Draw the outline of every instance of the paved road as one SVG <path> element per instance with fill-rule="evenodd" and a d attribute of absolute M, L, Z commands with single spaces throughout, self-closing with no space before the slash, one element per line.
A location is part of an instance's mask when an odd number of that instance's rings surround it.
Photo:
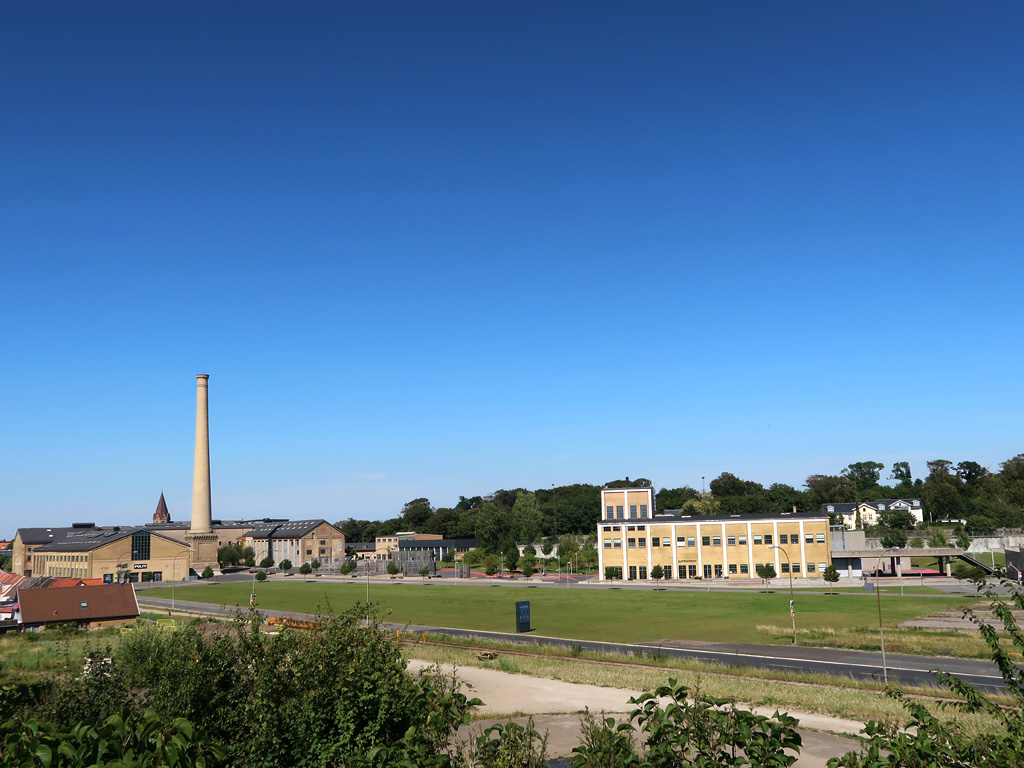
<path fill-rule="evenodd" d="M 1000 691 L 1006 685 L 991 661 L 887 653 L 884 672 L 880 653 L 843 649 L 666 640 L 639 644 L 623 644 L 538 636 L 534 634 L 502 633 L 416 625 L 391 625 L 404 630 L 460 637 L 476 637 L 527 646 L 541 644 L 567 648 L 578 645 L 585 650 L 639 656 L 659 653 L 665 656 L 694 659 L 717 664 L 742 666 L 792 672 L 823 673 L 859 679 L 882 680 L 887 673 L 888 679 L 906 684 L 935 684 L 936 678 L 932 670 L 937 668 L 953 674 L 985 691 Z M 233 616 L 237 608 L 189 601 L 175 600 L 177 610 Z M 165 610 L 171 608 L 171 599 L 151 597 L 141 590 L 138 595 L 139 604 Z M 268 615 L 313 618 L 309 615 L 283 611 L 262 611 Z"/>

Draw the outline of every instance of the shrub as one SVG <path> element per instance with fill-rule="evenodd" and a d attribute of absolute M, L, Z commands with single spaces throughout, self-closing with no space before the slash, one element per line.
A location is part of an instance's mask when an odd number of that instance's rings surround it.
<path fill-rule="evenodd" d="M 308 575 L 308 574 L 312 573 L 313 569 L 312 565 L 309 563 L 303 563 L 303 565 L 299 567 L 299 572 L 304 575 Z"/>
<path fill-rule="evenodd" d="M 293 565 L 289 559 L 283 559 L 279 564 L 279 568 L 284 571 L 288 571 L 292 569 Z"/>
<path fill-rule="evenodd" d="M 272 557 L 268 556 L 260 560 L 259 567 L 263 569 L 268 569 L 273 567 L 275 562 Z"/>
<path fill-rule="evenodd" d="M 255 576 L 256 580 L 261 582 L 266 580 L 267 576 L 266 572 L 261 570 Z"/>

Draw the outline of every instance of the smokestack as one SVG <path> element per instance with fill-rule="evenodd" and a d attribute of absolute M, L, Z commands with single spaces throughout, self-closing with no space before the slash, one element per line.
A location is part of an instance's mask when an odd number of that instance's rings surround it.
<path fill-rule="evenodd" d="M 195 534 L 211 533 L 212 528 L 212 514 L 209 445 L 208 390 L 208 375 L 200 373 L 197 377 L 197 397 L 193 492 L 190 533 Z"/>

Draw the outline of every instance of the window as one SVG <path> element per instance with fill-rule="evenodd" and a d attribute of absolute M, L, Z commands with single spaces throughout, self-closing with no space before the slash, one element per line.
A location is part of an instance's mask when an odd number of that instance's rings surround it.
<path fill-rule="evenodd" d="M 646 537 L 642 537 L 638 539 L 638 546 L 641 547 L 646 547 Z"/>
<path fill-rule="evenodd" d="M 131 560 L 144 561 L 150 559 L 150 550 L 151 538 L 150 531 L 146 530 L 132 532 L 131 547 Z"/>
<path fill-rule="evenodd" d="M 672 579 L 672 566 L 667 564 L 664 568 L 664 579 Z"/>
<path fill-rule="evenodd" d="M 712 576 L 712 566 L 709 564 L 703 564 L 703 577 L 706 579 L 710 579 Z"/>
<path fill-rule="evenodd" d="M 662 545 L 667 547 L 672 545 L 671 544 L 671 538 L 669 537 L 663 537 L 662 540 Z"/>
<path fill-rule="evenodd" d="M 764 541 L 765 545 L 772 545 L 773 541 L 773 536 L 771 535 L 765 535 L 764 537 Z"/>
<path fill-rule="evenodd" d="M 613 541 L 613 548 L 621 548 L 621 539 L 619 538 L 614 538 Z"/>
<path fill-rule="evenodd" d="M 817 534 L 816 535 L 816 542 L 819 543 L 825 543 L 825 534 L 823 533 L 819 533 Z"/>
<path fill-rule="evenodd" d="M 784 573 L 789 573 L 790 571 L 790 564 L 787 562 L 782 562 L 780 565 L 781 572 Z"/>
<path fill-rule="evenodd" d="M 640 505 L 640 516 L 641 518 L 645 518 L 647 517 L 648 507 L 647 505 Z"/>
<path fill-rule="evenodd" d="M 826 563 L 823 562 L 818 564 L 818 572 L 823 573 L 824 573 L 827 567 Z"/>
<path fill-rule="evenodd" d="M 815 572 L 815 563 L 811 562 L 812 563 L 807 563 L 807 573 L 811 574 Z"/>
<path fill-rule="evenodd" d="M 661 539 L 658 537 L 652 537 L 651 543 L 653 548 L 654 547 L 659 547 L 661 543 Z"/>
<path fill-rule="evenodd" d="M 705 546 L 710 546 L 710 536 L 702 536 L 702 545 Z"/>
<path fill-rule="evenodd" d="M 642 581 L 647 579 L 647 570 L 646 566 L 639 566 L 639 577 Z"/>
<path fill-rule="evenodd" d="M 744 563 L 740 565 L 740 573 L 743 574 L 749 574 L 749 568 L 748 564 Z"/>
<path fill-rule="evenodd" d="M 681 547 L 686 546 L 686 541 L 685 537 L 681 536 L 677 536 L 677 545 Z"/>
<path fill-rule="evenodd" d="M 630 526 L 627 526 L 627 531 L 634 531 L 636 530 L 636 526 L 632 525 L 628 525 Z"/>
<path fill-rule="evenodd" d="M 614 519 L 614 507 L 610 505 L 606 507 L 606 519 Z"/>
<path fill-rule="evenodd" d="M 730 574 L 737 574 L 737 565 L 735 564 L 729 564 L 728 569 Z"/>
<path fill-rule="evenodd" d="M 604 541 L 604 548 L 611 548 L 612 544 L 612 542 L 611 538 L 605 538 Z"/>
<path fill-rule="evenodd" d="M 814 535 L 812 534 L 805 534 L 805 543 L 809 544 L 814 543 Z"/>
<path fill-rule="evenodd" d="M 786 534 L 780 534 L 779 537 L 779 543 L 782 544 L 788 544 L 788 535 Z"/>
<path fill-rule="evenodd" d="M 635 547 L 636 545 L 636 539 L 634 538 L 628 538 L 627 541 L 627 546 L 631 548 Z"/>
<path fill-rule="evenodd" d="M 735 546 L 737 542 L 736 537 L 734 536 L 728 536 L 727 539 L 728 546 Z"/>
<path fill-rule="evenodd" d="M 322 555 L 326 555 L 327 551 L 326 548 L 320 548 L 319 551 L 319 555 L 324 556 Z"/>
<path fill-rule="evenodd" d="M 644 525 L 637 525 L 637 530 L 640 531 L 646 530 L 646 526 Z"/>
<path fill-rule="evenodd" d="M 616 506 L 616 518 L 620 520 L 625 518 L 624 517 L 623 510 L 623 506 L 619 505 L 620 506 Z"/>
<path fill-rule="evenodd" d="M 801 569 L 801 564 L 798 562 L 792 564 L 792 569 L 794 573 L 799 573 Z"/>
<path fill-rule="evenodd" d="M 745 535 L 739 535 L 738 540 L 739 545 L 746 545 L 747 543 L 747 536 Z"/>
<path fill-rule="evenodd" d="M 629 580 L 636 580 L 637 576 L 637 566 L 629 566 Z"/>
<path fill-rule="evenodd" d="M 312 551 L 311 549 L 307 549 L 306 551 L 306 555 L 312 555 Z"/>
<path fill-rule="evenodd" d="M 688 565 L 688 577 L 692 579 L 697 577 L 697 569 L 696 565 Z"/>
<path fill-rule="evenodd" d="M 637 517 L 637 506 L 635 505 L 630 505 L 630 518 L 632 519 L 636 519 Z"/>
<path fill-rule="evenodd" d="M 326 540 L 322 539 L 319 540 L 319 545 L 322 546 L 326 545 Z"/>
<path fill-rule="evenodd" d="M 687 546 L 691 546 L 689 547 L 695 546 L 695 537 L 687 537 Z"/>
<path fill-rule="evenodd" d="M 760 535 L 754 535 L 753 538 L 753 543 L 756 545 L 761 545 L 762 543 L 762 536 Z"/>
<path fill-rule="evenodd" d="M 719 536 L 714 536 L 713 539 L 713 546 L 721 546 L 721 537 Z"/>
<path fill-rule="evenodd" d="M 715 564 L 714 567 L 715 574 L 715 578 L 722 578 L 723 574 L 723 566 L 720 564 Z"/>

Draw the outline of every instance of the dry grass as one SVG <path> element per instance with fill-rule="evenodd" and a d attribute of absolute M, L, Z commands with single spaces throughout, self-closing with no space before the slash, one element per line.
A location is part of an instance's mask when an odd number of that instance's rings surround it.
<path fill-rule="evenodd" d="M 480 662 L 473 650 L 417 644 L 405 648 L 408 657 L 429 662 L 488 668 L 568 682 L 637 691 L 653 690 L 671 677 L 692 688 L 698 685 L 704 693 L 715 697 L 732 698 L 746 705 L 773 708 L 794 713 L 813 713 L 863 722 L 873 720 L 904 725 L 907 719 L 904 709 L 895 701 L 852 680 L 834 679 L 832 684 L 776 680 L 725 673 L 710 666 L 672 660 L 657 668 L 651 668 L 645 659 L 644 666 L 595 664 L 586 659 L 549 658 L 542 656 L 500 657 L 494 662 Z M 996 726 L 990 718 L 956 713 L 955 720 L 971 733 L 989 732 Z M 942 711 L 937 702 L 926 701 L 929 710 L 941 719 L 950 718 L 953 713 Z"/>
<path fill-rule="evenodd" d="M 886 651 L 897 653 L 965 658 L 991 658 L 991 652 L 978 633 L 970 631 L 887 628 L 885 632 Z M 860 626 L 845 629 L 840 632 L 828 627 L 798 627 L 797 635 L 801 644 L 824 647 L 838 647 L 877 652 L 880 648 L 879 627 Z M 761 634 L 774 640 L 792 638 L 792 627 L 788 625 L 770 625 L 758 624 L 755 629 Z M 1006 649 L 1012 649 L 1012 644 L 1005 640 Z"/>

